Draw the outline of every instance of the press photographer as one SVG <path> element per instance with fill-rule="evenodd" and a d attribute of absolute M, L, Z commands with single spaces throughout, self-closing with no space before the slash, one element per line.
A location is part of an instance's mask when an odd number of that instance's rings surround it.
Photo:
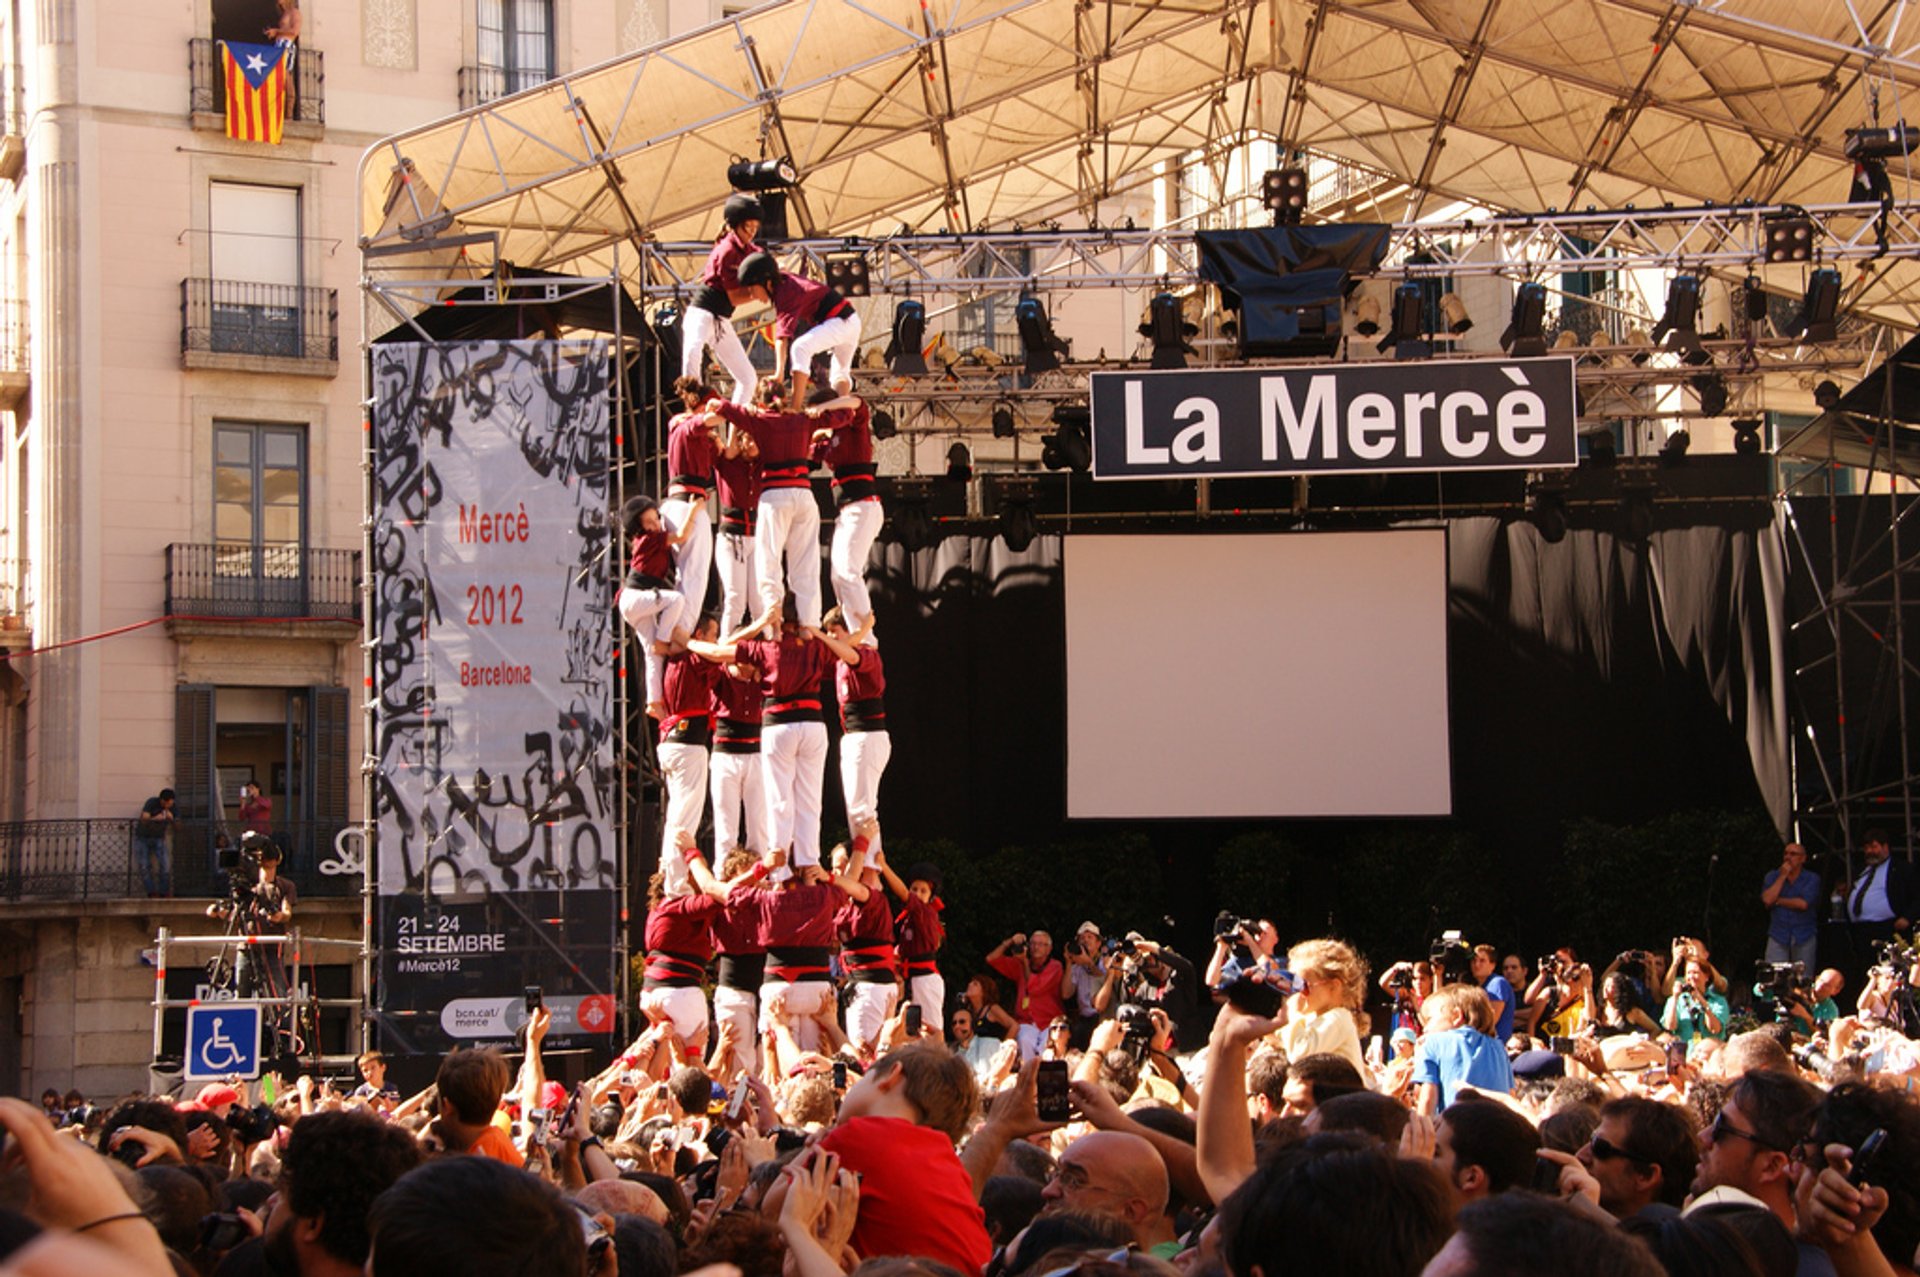
<path fill-rule="evenodd" d="M 294 883 L 277 876 L 283 852 L 264 834 L 248 830 L 237 848 L 222 848 L 216 853 L 218 866 L 229 874 L 229 896 L 208 907 L 207 917 L 228 921 L 231 933 L 245 937 L 285 936 L 298 897 Z M 289 990 L 281 944 L 255 945 L 241 944 L 236 963 L 238 997 L 285 998 Z"/>
<path fill-rule="evenodd" d="M 1209 1026 L 1200 1013 L 1199 974 L 1186 957 L 1130 931 L 1125 938 L 1114 943 L 1114 952 L 1109 956 L 1107 978 L 1095 996 L 1095 1005 L 1103 1013 L 1124 1003 L 1134 1003 L 1163 1010 L 1171 1021 L 1181 1050 L 1193 1050 L 1206 1041 Z"/>

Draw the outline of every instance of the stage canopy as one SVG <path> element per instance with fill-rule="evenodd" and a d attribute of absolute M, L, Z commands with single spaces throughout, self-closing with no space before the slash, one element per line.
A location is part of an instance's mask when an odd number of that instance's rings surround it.
<path fill-rule="evenodd" d="M 1830 204 L 1846 200 L 1852 168 L 1841 152 L 1845 129 L 1869 122 L 1876 94 L 1885 124 L 1920 95 L 1920 25 L 1899 23 L 1905 4 L 1743 0 L 1674 4 L 1643 0 L 1253 0 L 1083 3 L 1079 0 L 779 0 L 727 21 L 383 141 L 368 154 L 361 180 L 363 244 L 376 250 L 427 236 L 497 235 L 497 258 L 525 267 L 608 274 L 621 241 L 699 239 L 713 235 L 731 158 L 789 154 L 804 179 L 794 232 L 839 236 L 1084 224 L 1103 197 L 1152 182 L 1165 165 L 1255 134 L 1352 163 L 1377 176 L 1340 215 L 1366 221 L 1411 221 L 1462 200 L 1500 211 L 1740 202 Z M 1920 317 L 1920 268 L 1882 262 L 1848 304 L 1908 328 Z M 1905 196 L 1906 178 L 1894 160 L 1894 193 Z"/>

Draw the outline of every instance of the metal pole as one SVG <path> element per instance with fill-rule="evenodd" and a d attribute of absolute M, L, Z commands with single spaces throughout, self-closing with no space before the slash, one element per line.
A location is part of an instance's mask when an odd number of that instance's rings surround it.
<path fill-rule="evenodd" d="M 361 889 L 360 1008 L 356 1036 L 362 1053 L 372 1049 L 375 976 L 375 896 L 377 769 L 377 707 L 379 703 L 375 573 L 375 544 L 377 501 L 375 434 L 372 419 L 375 407 L 368 332 L 372 309 L 367 294 L 372 285 L 363 260 L 360 302 L 363 316 L 360 367 L 362 386 L 363 436 L 362 460 L 363 480 L 362 560 L 361 578 L 363 695 L 363 751 L 362 766 L 363 812 L 361 824 Z"/>
<path fill-rule="evenodd" d="M 163 1033 L 163 1020 L 165 1009 L 165 983 L 167 967 L 167 952 L 170 935 L 170 929 L 162 925 L 157 932 L 155 952 L 155 971 L 154 1014 L 151 1061 L 156 1064 L 161 1056 Z"/>

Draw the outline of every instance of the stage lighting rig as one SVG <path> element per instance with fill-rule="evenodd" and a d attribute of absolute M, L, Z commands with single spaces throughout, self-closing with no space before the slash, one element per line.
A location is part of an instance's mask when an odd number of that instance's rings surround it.
<path fill-rule="evenodd" d="M 892 413 L 884 409 L 876 409 L 871 413 L 870 424 L 870 433 L 875 440 L 886 440 L 895 437 L 898 432 L 896 421 Z"/>
<path fill-rule="evenodd" d="M 948 450 L 945 477 L 950 481 L 958 483 L 967 483 L 973 476 L 972 452 L 963 441 L 955 441 Z"/>
<path fill-rule="evenodd" d="M 1017 423 L 1011 406 L 1006 400 L 995 404 L 991 412 L 991 426 L 993 438 L 1010 439 L 1017 437 Z"/>
<path fill-rule="evenodd" d="M 1557 544 L 1564 540 L 1569 528 L 1568 513 L 1564 486 L 1541 481 L 1531 485 L 1527 514 L 1528 520 L 1534 526 L 1542 541 L 1548 544 Z"/>
<path fill-rule="evenodd" d="M 1187 366 L 1186 356 L 1198 353 L 1188 340 L 1199 332 L 1197 326 L 1186 320 L 1180 299 L 1167 291 L 1156 295 L 1150 303 L 1147 320 L 1138 326 L 1139 334 L 1151 340 L 1152 350 L 1150 365 L 1153 369 L 1181 369 Z"/>
<path fill-rule="evenodd" d="M 1353 319 L 1353 330 L 1358 336 L 1371 337 L 1379 333 L 1382 308 L 1379 299 L 1369 294 L 1361 294 L 1354 303 L 1351 312 Z"/>
<path fill-rule="evenodd" d="M 1765 263 L 1772 264 L 1807 262 L 1812 258 L 1815 229 L 1812 218 L 1802 210 L 1795 208 L 1769 215 L 1764 219 Z"/>
<path fill-rule="evenodd" d="M 1682 274 L 1674 277 L 1669 284 L 1662 316 L 1652 332 L 1651 339 L 1656 345 L 1665 341 L 1669 348 L 1683 352 L 1684 362 L 1697 365 L 1709 362 L 1711 357 L 1702 344 L 1698 328 L 1700 278 L 1694 275 Z"/>
<path fill-rule="evenodd" d="M 1735 453 L 1741 455 L 1757 455 L 1762 451 L 1763 445 L 1762 433 L 1763 423 L 1760 418 L 1738 418 L 1731 422 L 1734 437 L 1733 444 Z"/>
<path fill-rule="evenodd" d="M 1418 283 L 1408 281 L 1395 288 L 1392 301 L 1392 326 L 1388 334 L 1377 344 L 1376 349 L 1383 353 L 1392 346 L 1395 359 L 1401 361 L 1430 357 L 1432 345 L 1421 338 L 1424 330 L 1424 305 L 1423 290 Z"/>
<path fill-rule="evenodd" d="M 1022 485 L 1001 491 L 997 522 L 1001 538 L 1011 552 L 1022 553 L 1028 549 L 1039 534 L 1038 522 L 1032 507 L 1030 489 Z"/>
<path fill-rule="evenodd" d="M 1689 381 L 1697 396 L 1701 412 L 1708 417 L 1724 416 L 1730 398 L 1729 388 L 1724 378 L 1716 373 L 1701 373 L 1691 377 Z"/>
<path fill-rule="evenodd" d="M 825 253 L 824 264 L 827 285 L 846 298 L 871 296 L 869 266 L 865 253 L 850 249 Z"/>
<path fill-rule="evenodd" d="M 893 539 L 910 554 L 928 548 L 938 540 L 938 532 L 930 516 L 925 494 L 915 493 L 911 494 L 903 488 L 890 503 L 888 523 Z"/>
<path fill-rule="evenodd" d="M 1790 326 L 1790 335 L 1803 336 L 1810 342 L 1826 342 L 1837 340 L 1837 312 L 1842 286 L 1841 273 L 1830 268 L 1821 268 L 1810 273 L 1801 309 Z"/>
<path fill-rule="evenodd" d="M 1083 473 L 1090 470 L 1092 461 L 1090 434 L 1091 413 L 1086 406 L 1062 405 L 1054 409 L 1052 419 L 1056 427 L 1055 432 L 1043 439 L 1042 464 L 1049 470 L 1068 469 Z"/>
<path fill-rule="evenodd" d="M 1473 321 L 1467 310 L 1464 302 L 1455 292 L 1448 292 L 1439 297 L 1439 307 L 1446 322 L 1448 332 L 1456 336 L 1463 334 L 1472 329 Z"/>
<path fill-rule="evenodd" d="M 761 206 L 761 241 L 766 242 L 788 239 L 787 207 L 788 191 L 799 184 L 799 175 L 789 156 L 756 160 L 735 156 L 727 170 L 729 185 L 736 191 L 754 194 Z"/>
<path fill-rule="evenodd" d="M 1304 167 L 1291 166 L 1267 171 L 1262 178 L 1262 203 L 1272 215 L 1274 226 L 1297 225 L 1302 221 L 1307 203 L 1308 189 L 1308 176 Z"/>
<path fill-rule="evenodd" d="M 1547 292 L 1543 284 L 1528 281 L 1517 288 L 1508 326 L 1499 339 L 1499 346 L 1516 357 L 1543 356 L 1547 350 L 1544 328 Z"/>
<path fill-rule="evenodd" d="M 922 375 L 929 371 L 924 352 L 925 324 L 925 308 L 921 302 L 908 298 L 896 303 L 890 341 L 884 352 L 888 370 L 897 375 Z"/>
<path fill-rule="evenodd" d="M 1039 298 L 1029 295 L 1021 298 L 1015 308 L 1015 319 L 1025 358 L 1025 371 L 1029 376 L 1061 368 L 1060 356 L 1070 353 L 1068 343 L 1055 334 L 1046 310 Z"/>

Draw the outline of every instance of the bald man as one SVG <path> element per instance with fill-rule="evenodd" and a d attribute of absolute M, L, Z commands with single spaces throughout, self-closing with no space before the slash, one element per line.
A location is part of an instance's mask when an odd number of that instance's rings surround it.
<path fill-rule="evenodd" d="M 642 1216 L 664 1227 L 669 1225 L 671 1213 L 656 1193 L 645 1185 L 619 1179 L 594 1181 L 573 1193 L 573 1199 L 583 1207 L 595 1213 L 603 1212 L 610 1215 L 629 1214 Z"/>
<path fill-rule="evenodd" d="M 1142 1137 L 1125 1132 L 1097 1131 L 1079 1137 L 1060 1155 L 1056 1171 L 1043 1190 L 1043 1214 L 1068 1211 L 1102 1214 L 1119 1219 L 1131 1229 L 1135 1244 L 1159 1258 L 1171 1260 L 1180 1249 L 1168 1211 L 1170 1188 L 1166 1167 L 1152 1145 Z"/>

